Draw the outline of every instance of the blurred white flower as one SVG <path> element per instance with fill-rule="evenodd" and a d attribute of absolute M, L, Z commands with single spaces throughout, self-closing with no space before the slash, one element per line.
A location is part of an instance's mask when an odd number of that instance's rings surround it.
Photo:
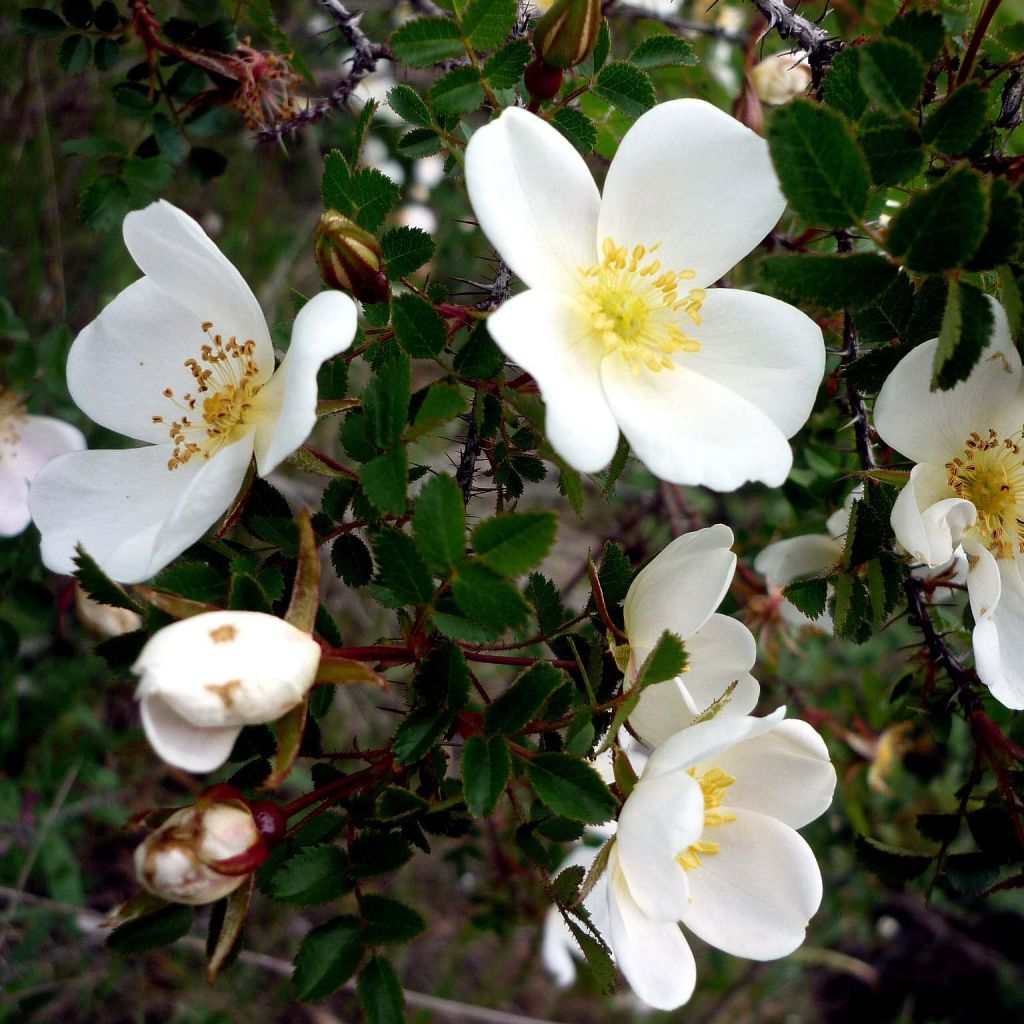
<path fill-rule="evenodd" d="M 712 76 L 729 95 L 735 96 L 740 91 L 741 77 L 739 67 L 741 51 L 735 43 L 719 38 L 710 49 L 707 60 L 707 66 Z M 715 26 L 723 31 L 734 34 L 742 32 L 746 23 L 746 14 L 740 7 L 723 4 L 715 20 Z"/>
<path fill-rule="evenodd" d="M 28 500 L 29 484 L 44 465 L 59 455 L 84 449 L 86 445 L 85 438 L 77 428 L 52 417 L 27 414 L 21 402 L 12 394 L 0 392 L 0 536 L 7 537 L 18 535 L 27 527 L 31 519 Z"/>
<path fill-rule="evenodd" d="M 316 421 L 317 373 L 322 362 L 350 346 L 356 330 L 356 307 L 348 296 L 331 290 L 313 297 L 296 316 L 289 353 L 276 371 L 269 330 L 257 300 L 240 275 L 192 218 L 163 200 L 124 218 L 125 243 L 145 276 L 121 292 L 75 340 L 68 358 L 68 387 L 75 402 L 100 425 L 147 443 L 142 447 L 123 450 L 75 452 L 54 459 L 35 477 L 28 504 L 42 534 L 42 560 L 54 572 L 71 573 L 76 545 L 81 544 L 109 576 L 131 584 L 151 577 L 204 534 L 234 500 L 254 456 L 260 475 L 267 475 L 304 442 Z"/>
<path fill-rule="evenodd" d="M 158 755 L 168 763 L 193 772 L 210 772 L 225 762 L 243 726 L 275 721 L 301 701 L 315 681 L 320 659 L 320 646 L 306 633 L 270 614 L 244 611 L 216 611 L 182 619 L 158 631 L 145 645 L 132 669 L 141 678 L 136 693 L 146 737 Z"/>
<path fill-rule="evenodd" d="M 789 954 L 803 942 L 808 922 L 822 899 L 821 875 L 808 844 L 794 831 L 821 815 L 831 803 L 836 777 L 823 741 L 807 723 L 783 720 L 784 708 L 765 718 L 721 716 L 685 729 L 655 749 L 622 809 L 607 866 L 608 930 L 605 934 L 617 964 L 636 994 L 653 1007 L 669 1010 L 688 1002 L 696 981 L 695 961 L 679 923 L 713 946 L 730 954 L 757 960 L 772 960 Z"/>
<path fill-rule="evenodd" d="M 806 54 L 802 51 L 774 54 L 760 61 L 751 69 L 750 74 L 756 93 L 761 101 L 770 105 L 783 105 L 806 92 L 811 82 L 811 73 Z"/>
<path fill-rule="evenodd" d="M 393 72 L 393 66 L 390 61 L 382 60 L 377 62 L 376 69 L 359 82 L 352 94 L 352 99 L 357 107 L 361 108 L 367 100 L 373 99 L 378 105 L 374 115 L 390 125 L 405 125 L 404 121 L 391 107 L 387 101 L 388 93 L 398 84 Z"/>
<path fill-rule="evenodd" d="M 445 160 L 439 153 L 431 156 L 418 159 L 413 165 L 414 184 L 410 191 L 410 197 L 419 201 L 426 201 L 432 192 L 444 179 Z"/>
<path fill-rule="evenodd" d="M 432 208 L 422 203 L 408 203 L 399 207 L 394 216 L 394 221 L 397 226 L 414 227 L 433 235 L 437 230 L 438 226 L 437 217 Z"/>
<path fill-rule="evenodd" d="M 157 896 L 173 902 L 196 905 L 213 902 L 226 896 L 239 887 L 250 872 L 224 874 L 210 865 L 236 858 L 264 843 L 249 811 L 243 807 L 225 803 L 206 803 L 201 801 L 197 805 L 185 808 L 173 814 L 135 849 L 134 858 L 137 878 L 145 889 Z"/>
<path fill-rule="evenodd" d="M 537 116 L 512 107 L 473 135 L 466 153 L 466 180 L 471 201 L 484 233 L 527 288 L 488 317 L 488 327 L 499 348 L 535 378 L 546 406 L 546 433 L 554 449 L 575 468 L 586 473 L 605 468 L 617 448 L 620 428 L 636 454 L 655 475 L 667 480 L 730 491 L 753 479 L 778 487 L 788 475 L 793 457 L 787 440 L 807 421 L 824 369 L 822 330 L 802 312 L 778 300 L 744 290 L 709 287 L 768 234 L 785 207 L 764 140 L 709 103 L 687 99 L 661 103 L 638 119 L 623 139 L 609 169 L 602 198 L 582 157 L 557 130 Z"/>
<path fill-rule="evenodd" d="M 994 321 L 989 342 L 968 378 L 947 391 L 930 389 L 937 339 L 925 342 L 906 355 L 887 378 L 873 408 L 876 429 L 884 441 L 915 464 L 893 508 L 892 523 L 897 539 L 913 558 L 931 567 L 945 565 L 961 545 L 968 559 L 967 589 L 974 618 L 973 647 L 978 674 L 997 700 L 1012 709 L 1024 709 L 1024 417 L 1024 386 L 1021 360 L 1012 340 L 1005 311 L 994 299 L 989 299 Z"/>
<path fill-rule="evenodd" d="M 760 686 L 750 673 L 756 658 L 756 643 L 748 628 L 739 621 L 715 611 L 729 589 L 736 566 L 736 557 L 730 549 L 734 539 L 731 529 L 721 524 L 677 537 L 644 568 L 632 582 L 623 605 L 625 631 L 629 641 L 630 655 L 626 671 L 626 686 L 634 684 L 641 665 L 666 629 L 682 638 L 689 658 L 684 675 L 646 687 L 628 723 L 647 744 L 655 747 L 689 725 L 736 684 L 730 698 L 720 709 L 720 715 L 747 715 L 756 707 Z"/>
<path fill-rule="evenodd" d="M 406 177 L 405 169 L 400 162 L 392 158 L 386 143 L 378 136 L 370 135 L 364 142 L 362 153 L 362 161 L 366 166 L 374 168 L 387 176 L 396 184 L 400 186 L 404 184 Z"/>

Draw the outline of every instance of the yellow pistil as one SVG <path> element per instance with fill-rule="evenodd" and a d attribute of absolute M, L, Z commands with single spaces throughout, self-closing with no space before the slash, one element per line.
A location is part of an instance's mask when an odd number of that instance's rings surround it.
<path fill-rule="evenodd" d="M 201 327 L 213 343 L 201 346 L 199 358 L 184 361 L 195 381 L 195 391 L 184 394 L 179 401 L 171 387 L 163 390 L 163 396 L 174 403 L 183 414 L 168 425 L 169 435 L 175 445 L 167 469 L 173 470 L 186 463 L 195 455 L 208 460 L 228 443 L 237 427 L 245 423 L 261 386 L 256 381 L 259 371 L 254 357 L 255 343 L 252 339 L 239 343 L 233 335 L 226 342 L 221 334 L 212 334 L 213 324 L 205 321 Z M 152 416 L 153 423 L 166 424 L 164 416 Z"/>
<path fill-rule="evenodd" d="M 0 463 L 2 463 L 7 455 L 11 454 L 21 439 L 20 428 L 25 419 L 25 408 L 21 399 L 11 393 L 0 390 Z"/>
<path fill-rule="evenodd" d="M 985 437 L 975 432 L 966 439 L 963 453 L 946 464 L 949 485 L 959 497 L 971 502 L 977 510 L 977 519 L 974 529 L 996 558 L 1013 558 L 1019 553 L 1024 554 L 1024 458 L 1021 447 L 1024 430 L 1006 438 L 1000 438 L 996 431 L 990 429 Z"/>
<path fill-rule="evenodd" d="M 711 768 L 698 777 L 695 769 L 690 769 L 689 774 L 697 779 L 703 793 L 705 805 L 705 813 L 704 822 L 705 828 L 719 825 L 736 820 L 731 812 L 719 810 L 724 800 L 727 789 L 736 781 L 734 777 L 719 768 Z M 710 856 L 720 853 L 720 847 L 717 842 L 701 839 L 676 855 L 676 861 L 685 870 L 692 870 L 700 866 L 702 856 Z"/>
<path fill-rule="evenodd" d="M 663 269 L 660 260 L 652 257 L 661 243 L 650 246 L 636 245 L 631 251 L 606 237 L 602 246 L 602 259 L 596 265 L 581 269 L 583 283 L 580 301 L 595 337 L 606 355 L 618 354 L 625 358 L 637 373 L 643 368 L 655 372 L 675 367 L 671 356 L 681 352 L 697 352 L 701 347 L 698 341 L 684 333 L 679 324 L 681 317 L 688 317 L 696 327 L 701 324 L 700 311 L 707 294 L 703 289 L 681 290 L 682 282 L 695 278 L 695 271 Z"/>

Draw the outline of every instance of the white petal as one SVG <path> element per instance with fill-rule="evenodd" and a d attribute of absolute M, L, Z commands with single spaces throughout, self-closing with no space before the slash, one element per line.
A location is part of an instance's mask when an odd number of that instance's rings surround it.
<path fill-rule="evenodd" d="M 843 545 L 827 534 L 816 534 L 799 536 L 778 541 L 770 544 L 756 556 L 754 563 L 755 570 L 766 578 L 769 585 L 782 587 L 800 576 L 819 573 L 837 564 L 843 553 Z"/>
<path fill-rule="evenodd" d="M 656 748 L 648 760 L 641 777 L 642 781 L 656 778 L 664 774 L 688 769 L 710 759 L 731 745 L 749 737 L 753 737 L 775 729 L 785 716 L 785 707 L 780 707 L 768 716 L 758 717 L 720 715 L 711 720 L 693 725 L 671 737 Z"/>
<path fill-rule="evenodd" d="M 956 497 L 948 485 L 946 472 L 943 467 L 927 464 L 920 464 L 912 468 L 909 480 L 898 495 L 891 514 L 891 523 L 897 539 L 914 559 L 930 566 L 943 565 L 951 559 L 966 530 L 975 523 L 977 512 L 972 502 Z"/>
<path fill-rule="evenodd" d="M 938 342 L 934 340 L 919 345 L 904 357 L 888 377 L 875 402 L 874 421 L 878 433 L 886 443 L 911 461 L 942 464 L 963 451 L 964 443 L 973 430 L 985 435 L 993 427 L 1004 437 L 1003 427 L 1011 433 L 1019 430 L 1024 416 L 1020 399 L 1021 379 L 1021 361 L 1011 341 L 1005 312 L 995 300 L 990 300 L 994 315 L 993 335 L 985 352 L 967 379 L 948 391 L 930 390 L 933 361 Z"/>
<path fill-rule="evenodd" d="M 619 357 L 609 357 L 602 362 L 602 379 L 607 400 L 620 427 L 639 458 L 655 476 L 670 482 L 706 486 L 714 490 L 731 491 L 751 480 L 778 487 L 785 481 L 792 464 L 792 453 L 783 433 L 766 414 L 726 386 L 699 375 L 682 364 L 654 373 L 644 368 L 637 369 Z"/>
<path fill-rule="evenodd" d="M 195 392 L 195 381 L 185 362 L 198 357 L 210 338 L 202 329 L 203 318 L 184 305 L 180 297 L 168 294 L 149 278 L 143 278 L 120 292 L 76 338 L 69 353 L 67 371 L 69 390 L 74 401 L 90 418 L 109 429 L 143 441 L 160 444 L 169 442 L 169 424 L 189 411 L 183 407 L 183 395 Z M 260 383 L 269 379 L 273 371 L 273 355 L 268 342 L 258 361 Z M 169 388 L 175 396 L 170 399 L 163 394 Z M 154 416 L 163 418 L 164 423 L 153 423 Z"/>
<path fill-rule="evenodd" d="M 755 811 L 778 819 L 792 828 L 799 828 L 823 814 L 831 804 L 836 781 L 836 772 L 830 761 L 828 750 L 819 734 L 807 722 L 786 719 L 770 732 L 740 742 L 714 755 L 713 759 L 697 769 L 699 775 L 704 768 L 718 767 L 736 779 L 725 794 L 729 807 Z"/>
<path fill-rule="evenodd" d="M 26 528 L 31 520 L 28 502 L 28 484 L 24 475 L 13 467 L 0 463 L 0 536 L 9 537 L 18 535 Z"/>
<path fill-rule="evenodd" d="M 658 254 L 665 268 L 696 270 L 696 286 L 712 284 L 756 246 L 777 222 L 785 207 L 765 141 L 736 120 L 703 100 L 683 99 L 659 104 L 639 118 L 623 139 L 609 169 L 604 188 L 598 232 L 599 241 L 610 236 L 621 246 L 662 244 Z"/>
<path fill-rule="evenodd" d="M 240 343 L 251 338 L 256 344 L 255 358 L 262 371 L 266 365 L 268 376 L 273 366 L 273 353 L 265 317 L 255 296 L 235 267 L 223 254 L 195 220 L 166 201 L 159 201 L 127 215 L 123 227 L 125 243 L 137 265 L 157 286 L 192 312 L 199 322 L 212 320 L 215 330 L 227 338 L 235 335 Z M 136 343 L 150 340 L 137 338 Z"/>
<path fill-rule="evenodd" d="M 996 562 L 986 550 L 972 567 L 968 580 L 972 609 L 976 609 L 976 624 L 973 634 L 973 645 L 977 670 L 981 679 L 990 689 L 994 698 L 1007 707 L 1016 710 L 1024 709 L 1024 659 L 1020 656 L 1024 648 L 1024 578 L 1020 559 L 1002 559 Z M 994 591 L 997 596 L 993 608 L 976 608 L 980 597 L 989 602 Z M 998 591 L 991 577 L 992 562 L 998 567 Z M 971 552 L 973 560 L 977 553 Z"/>
<path fill-rule="evenodd" d="M 825 353 L 822 331 L 814 321 L 795 307 L 779 300 L 750 291 L 720 288 L 708 291 L 701 312 L 701 327 L 694 332 L 702 349 L 684 357 L 686 367 L 732 390 L 766 414 L 786 437 L 791 437 L 805 424 L 811 412 L 824 373 Z"/>
<path fill-rule="evenodd" d="M 668 1010 L 677 1008 L 690 1000 L 696 983 L 696 967 L 692 952 L 677 924 L 652 920 L 643 913 L 632 898 L 628 885 L 616 862 L 616 854 L 613 850 L 609 871 L 611 878 L 609 889 L 609 932 L 607 937 L 618 966 L 636 995 L 654 1008 Z"/>
<path fill-rule="evenodd" d="M 230 726 L 203 728 L 195 725 L 176 713 L 170 705 L 157 695 L 143 698 L 140 702 L 140 713 L 146 737 L 158 756 L 168 764 L 196 773 L 210 772 L 220 767 L 228 758 L 242 726 Z"/>
<path fill-rule="evenodd" d="M 28 415 L 16 426 L 19 440 L 13 451 L 13 463 L 29 482 L 45 464 L 61 454 L 85 449 L 86 442 L 82 432 L 72 425 L 52 417 Z"/>
<path fill-rule="evenodd" d="M 601 353 L 585 340 L 576 307 L 552 290 L 533 289 L 515 296 L 490 315 L 487 322 L 490 334 L 504 354 L 531 374 L 537 383 L 546 408 L 545 434 L 554 448 L 568 463 L 581 472 L 595 472 L 607 466 L 617 448 L 619 430 L 604 395 L 600 375 Z"/>
<path fill-rule="evenodd" d="M 535 115 L 510 106 L 499 118 L 475 132 L 467 146 L 465 170 L 469 198 L 484 233 L 516 275 L 530 287 L 546 287 L 575 291 L 578 271 L 597 262 L 597 225 L 600 200 L 595 182 L 581 155 L 559 131 Z"/>
<path fill-rule="evenodd" d="M 32 515 L 42 534 L 42 558 L 47 567 L 58 573 L 72 573 L 75 545 L 80 542 L 110 577 L 121 582 L 132 583 L 148 579 L 203 535 L 228 506 L 241 484 L 251 457 L 251 437 L 246 437 L 222 450 L 209 461 L 194 459 L 172 472 L 166 468 L 170 450 L 166 445 L 123 450 L 75 452 L 57 458 L 46 465 L 34 479 L 29 500 Z"/>
<path fill-rule="evenodd" d="M 730 550 L 734 539 L 732 531 L 721 523 L 682 535 L 675 539 L 638 573 L 629 588 L 623 606 L 625 628 L 638 665 L 654 646 L 663 631 L 671 629 L 685 641 L 701 628 L 721 602 L 732 580 L 736 564 L 736 555 Z"/>
<path fill-rule="evenodd" d="M 294 323 L 289 351 L 270 382 L 257 396 L 253 419 L 256 425 L 255 454 L 260 475 L 267 476 L 284 459 L 304 443 L 316 423 L 317 375 L 322 362 L 350 348 L 356 332 L 357 308 L 349 296 L 337 291 L 324 291 L 309 300 L 299 312 Z"/>
<path fill-rule="evenodd" d="M 804 941 L 807 924 L 821 902 L 822 877 L 810 847 L 793 829 L 772 817 L 723 805 L 722 810 L 735 813 L 735 820 L 710 828 L 705 835 L 720 845 L 720 853 L 701 857 L 700 866 L 688 872 L 691 889 L 691 904 L 682 923 L 707 943 L 730 954 L 757 960 L 772 960 L 789 954 Z"/>
<path fill-rule="evenodd" d="M 704 828 L 704 796 L 699 784 L 686 771 L 676 771 L 638 782 L 623 806 L 616 835 L 616 847 L 622 872 L 628 881 L 633 898 L 647 916 L 660 921 L 679 921 L 685 911 L 689 897 L 685 871 L 676 860 L 676 856 L 698 840 Z"/>

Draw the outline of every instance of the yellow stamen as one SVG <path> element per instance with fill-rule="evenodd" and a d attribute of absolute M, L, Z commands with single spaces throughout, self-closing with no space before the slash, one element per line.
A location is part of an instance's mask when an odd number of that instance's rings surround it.
<path fill-rule="evenodd" d="M 719 809 L 724 800 L 727 789 L 736 781 L 734 777 L 719 768 L 711 768 L 698 777 L 695 769 L 690 769 L 689 774 L 697 779 L 703 793 L 705 806 L 704 828 L 725 824 L 735 820 L 735 815 L 730 812 Z M 719 843 L 702 838 L 684 850 L 677 853 L 675 859 L 684 870 L 692 870 L 700 866 L 702 856 L 710 856 L 720 853 Z"/>

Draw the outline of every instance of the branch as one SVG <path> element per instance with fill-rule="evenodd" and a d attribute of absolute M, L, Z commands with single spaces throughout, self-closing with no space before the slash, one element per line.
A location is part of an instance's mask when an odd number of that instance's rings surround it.
<path fill-rule="evenodd" d="M 328 96 L 311 100 L 304 110 L 292 117 L 264 129 L 258 133 L 258 139 L 262 141 L 275 140 L 300 128 L 317 122 L 330 112 L 346 104 L 357 87 L 367 75 L 376 70 L 377 61 L 391 59 L 390 49 L 384 44 L 373 43 L 358 26 L 363 13 L 351 14 L 339 0 L 320 0 L 321 4 L 334 19 L 344 41 L 355 49 L 349 73 L 340 80 Z"/>
<path fill-rule="evenodd" d="M 821 80 L 836 53 L 844 46 L 843 41 L 833 37 L 817 23 L 811 21 L 796 13 L 782 0 L 750 0 L 767 22 L 766 32 L 775 29 L 781 38 L 792 41 L 808 54 L 808 63 L 812 70 L 812 78 L 815 90 L 820 86 Z"/>
<path fill-rule="evenodd" d="M 868 471 L 876 467 L 866 406 L 862 395 L 847 378 L 846 388 L 856 439 L 856 446 L 862 471 Z M 840 368 L 844 372 L 859 356 L 859 340 L 857 331 L 848 309 L 844 314 L 843 338 L 844 344 Z M 840 253 L 851 253 L 853 248 L 851 236 L 848 231 L 842 231 L 837 234 L 838 249 Z"/>
<path fill-rule="evenodd" d="M 645 21 L 656 21 L 678 34 L 694 33 L 709 36 L 735 45 L 746 46 L 749 39 L 743 34 L 735 32 L 711 22 L 704 22 L 681 18 L 677 16 L 643 8 L 623 6 L 619 0 L 612 0 L 603 4 L 603 11 L 607 16 L 630 22 Z"/>

